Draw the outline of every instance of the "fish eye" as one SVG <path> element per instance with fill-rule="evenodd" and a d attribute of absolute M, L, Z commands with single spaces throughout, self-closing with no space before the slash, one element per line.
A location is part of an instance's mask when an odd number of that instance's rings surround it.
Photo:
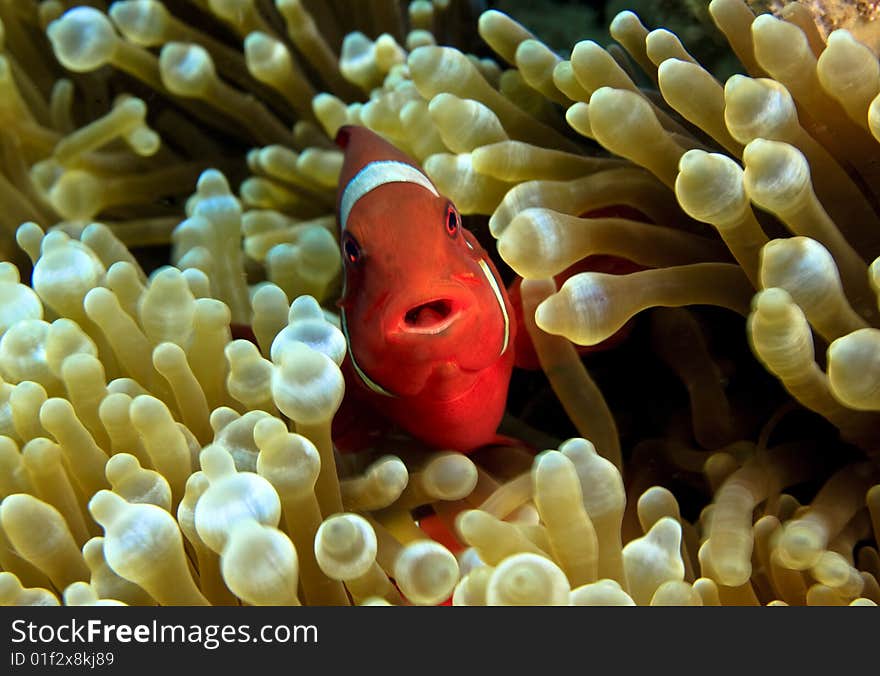
<path fill-rule="evenodd" d="M 355 238 L 350 233 L 346 232 L 343 237 L 342 247 L 344 258 L 350 263 L 355 264 L 360 260 L 361 254 L 361 250 L 359 245 Z"/>
<path fill-rule="evenodd" d="M 450 203 L 447 208 L 445 223 L 447 234 L 454 238 L 458 233 L 461 226 L 461 221 L 460 216 L 454 206 Z"/>

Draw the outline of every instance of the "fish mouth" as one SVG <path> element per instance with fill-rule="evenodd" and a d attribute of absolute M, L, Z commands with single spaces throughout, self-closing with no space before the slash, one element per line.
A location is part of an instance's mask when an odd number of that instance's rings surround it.
<path fill-rule="evenodd" d="M 458 304 L 449 298 L 437 298 L 414 305 L 405 312 L 399 324 L 399 330 L 404 333 L 428 335 L 437 335 L 448 329 L 461 315 L 461 310 Z"/>

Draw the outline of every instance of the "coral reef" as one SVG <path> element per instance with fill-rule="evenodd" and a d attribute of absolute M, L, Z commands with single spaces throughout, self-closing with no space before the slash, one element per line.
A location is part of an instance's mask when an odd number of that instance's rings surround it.
<path fill-rule="evenodd" d="M 0 603 L 15 605 L 525 604 L 562 605 L 873 605 L 880 603 L 880 370 L 880 195 L 876 193 L 880 106 L 880 67 L 874 54 L 844 29 L 824 35 L 801 4 L 756 17 L 743 0 L 712 0 L 707 9 L 744 67 L 723 83 L 697 62 L 669 29 L 648 30 L 633 12 L 617 13 L 609 27 L 615 46 L 580 41 L 565 59 L 505 14 L 461 1 L 155 0 L 0 2 L 0 190 Z M 469 456 L 425 448 L 393 434 L 352 456 L 335 454 L 331 423 L 343 400 L 346 344 L 333 308 L 342 282 L 333 203 L 343 154 L 330 141 L 342 124 L 364 124 L 415 158 L 512 274 L 520 275 L 523 320 L 543 370 L 515 375 L 504 432 L 536 447 L 489 447 Z M 597 255 L 635 263 L 623 274 L 581 271 Z M 617 342 L 582 359 L 574 345 L 598 345 L 613 336 Z M 577 268 L 560 287 L 554 277 Z"/>

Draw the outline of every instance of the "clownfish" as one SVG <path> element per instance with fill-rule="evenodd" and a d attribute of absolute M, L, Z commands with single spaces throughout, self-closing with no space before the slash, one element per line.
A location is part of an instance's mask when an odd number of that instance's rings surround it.
<path fill-rule="evenodd" d="M 371 409 L 430 446 L 467 452 L 498 440 L 496 432 L 503 415 L 515 356 L 516 325 L 514 309 L 495 266 L 472 233 L 463 227 L 461 217 L 452 201 L 442 194 L 414 160 L 366 128 L 344 125 L 335 139 L 345 152 L 336 202 L 344 273 L 343 293 L 338 305 L 349 352 L 343 365 L 348 393 L 357 407 Z"/>

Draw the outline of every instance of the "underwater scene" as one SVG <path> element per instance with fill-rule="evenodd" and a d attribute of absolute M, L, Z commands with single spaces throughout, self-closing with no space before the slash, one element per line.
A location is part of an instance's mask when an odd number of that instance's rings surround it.
<path fill-rule="evenodd" d="M 519 0 L 0 0 L 0 605 L 435 605 L 876 606 L 880 591 L 880 2 L 635 0 L 530 2 Z"/>

